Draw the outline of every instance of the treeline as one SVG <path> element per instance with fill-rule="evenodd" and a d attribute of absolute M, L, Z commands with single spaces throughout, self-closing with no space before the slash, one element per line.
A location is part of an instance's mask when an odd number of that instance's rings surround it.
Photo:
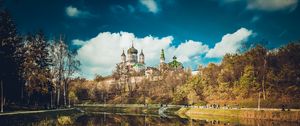
<path fill-rule="evenodd" d="M 187 81 L 191 76 L 191 70 L 187 69 L 188 70 L 175 70 L 177 71 L 170 70 L 166 70 L 161 74 L 160 79 L 153 80 L 149 78 L 144 78 L 140 81 L 135 83 L 130 83 L 126 84 L 122 83 L 120 84 L 118 79 L 114 76 L 104 77 L 96 76 L 94 80 L 87 80 L 80 78 L 76 78 L 71 81 L 70 86 L 70 97 L 72 103 L 104 103 L 119 104 L 123 103 L 130 104 L 157 104 L 161 103 L 168 104 L 173 103 L 173 100 L 176 93 L 176 89 L 187 82 Z M 140 79 L 141 76 L 131 76 L 130 79 L 136 80 Z M 114 84 L 104 80 L 116 80 Z M 130 89 L 126 90 L 126 85 L 130 85 Z"/>
<path fill-rule="evenodd" d="M 230 104 L 234 103 L 246 107 L 257 107 L 257 103 L 260 98 L 262 102 L 261 107 L 280 107 L 280 104 L 285 104 L 291 107 L 300 107 L 300 52 L 300 42 L 295 42 L 276 49 L 268 50 L 262 46 L 258 45 L 241 54 L 229 54 L 225 55 L 221 63 L 219 64 L 210 63 L 205 67 L 200 66 L 198 74 L 189 79 L 187 83 L 178 88 L 174 101 L 178 103 L 209 103 Z"/>
<path fill-rule="evenodd" d="M 0 72 L 1 94 L 1 109 L 3 112 L 3 106 L 9 109 L 13 106 L 22 106 L 26 105 L 31 106 L 57 107 L 61 105 L 67 106 L 68 100 L 68 86 L 71 76 L 77 71 L 80 64 L 78 60 L 75 59 L 76 53 L 71 51 L 64 40 L 60 35 L 59 39 L 49 40 L 44 36 L 43 32 L 40 31 L 33 34 L 22 35 L 18 34 L 17 29 L 9 13 L 5 10 L 1 10 L 0 15 Z"/>
<path fill-rule="evenodd" d="M 128 91 L 124 91 L 123 86 L 118 83 L 118 79 L 114 76 L 106 77 L 98 76 L 93 80 L 87 80 L 79 78 L 73 80 L 70 87 L 71 101 L 78 103 L 124 103 L 155 104 L 190 104 L 205 105 L 210 104 L 229 105 L 233 105 L 241 107 L 257 107 L 259 99 L 261 107 L 279 107 L 283 104 L 293 108 L 300 108 L 300 42 L 294 42 L 273 50 L 269 50 L 260 45 L 251 48 L 244 52 L 235 54 L 228 54 L 223 57 L 222 62 L 217 64 L 211 63 L 206 66 L 200 66 L 197 75 L 191 75 L 191 70 L 188 69 L 175 71 L 171 70 L 167 70 L 161 73 L 160 79 L 154 81 L 144 78 L 141 82 L 132 84 L 132 89 Z M 116 83 L 108 83 L 109 79 L 113 80 L 116 79 Z M 135 79 L 133 75 L 130 79 Z"/>

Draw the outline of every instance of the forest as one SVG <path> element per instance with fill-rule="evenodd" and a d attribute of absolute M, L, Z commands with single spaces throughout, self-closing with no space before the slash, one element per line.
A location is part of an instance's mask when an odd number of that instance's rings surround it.
<path fill-rule="evenodd" d="M 4 108 L 7 110 L 25 109 L 52 108 L 69 105 L 67 97 L 68 91 L 68 85 L 75 72 L 79 70 L 80 62 L 75 58 L 76 54 L 76 51 L 71 51 L 64 40 L 64 36 L 59 36 L 58 39 L 47 39 L 42 31 L 39 31 L 35 33 L 29 33 L 25 35 L 18 34 L 17 28 L 10 14 L 5 10 L 1 10 L 0 15 L 0 64 L 0 68 L 1 98 L 1 112 Z"/>
<path fill-rule="evenodd" d="M 263 107 L 280 107 L 281 104 L 285 104 L 291 107 L 299 108 L 300 88 L 300 45 L 300 42 L 291 43 L 276 49 L 269 50 L 262 46 L 258 45 L 240 54 L 229 54 L 225 55 L 221 63 L 217 64 L 210 63 L 205 67 L 199 66 L 199 74 L 190 78 L 187 82 L 178 89 L 174 97 L 176 102 L 192 102 L 196 103 L 201 101 L 213 103 L 228 104 L 239 104 L 246 107 L 256 107 L 258 101 L 261 97 Z"/>

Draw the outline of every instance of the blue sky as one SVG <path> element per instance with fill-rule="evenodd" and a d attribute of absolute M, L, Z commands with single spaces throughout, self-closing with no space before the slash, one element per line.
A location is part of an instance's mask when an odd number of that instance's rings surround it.
<path fill-rule="evenodd" d="M 5 0 L 4 7 L 8 9 L 12 15 L 18 27 L 19 32 L 24 34 L 42 29 L 50 39 L 61 34 L 66 35 L 68 44 L 74 49 L 78 49 L 79 54 L 78 58 L 82 61 L 82 76 L 92 78 L 94 74 L 99 74 L 108 75 L 113 70 L 114 66 L 119 60 L 119 55 L 122 50 L 129 47 L 131 42 L 134 42 L 138 49 L 144 49 L 147 53 L 145 54 L 146 62 L 149 66 L 154 66 L 158 64 L 159 52 L 161 48 L 166 49 L 169 58 L 176 54 L 187 67 L 195 69 L 200 64 L 205 65 L 210 62 L 219 62 L 225 53 L 235 53 L 244 45 L 250 45 L 265 41 L 264 45 L 271 49 L 286 44 L 291 41 L 299 40 L 300 32 L 300 13 L 298 0 L 125 0 L 39 0 Z"/>

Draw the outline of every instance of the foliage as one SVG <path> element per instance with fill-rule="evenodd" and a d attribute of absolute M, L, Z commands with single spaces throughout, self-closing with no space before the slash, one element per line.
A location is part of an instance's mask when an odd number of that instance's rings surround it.
<path fill-rule="evenodd" d="M 58 124 L 61 125 L 69 125 L 73 124 L 73 121 L 70 116 L 59 116 L 57 120 Z"/>
<path fill-rule="evenodd" d="M 220 65 L 210 63 L 205 67 L 199 67 L 199 74 L 191 78 L 183 85 L 178 89 L 175 95 L 176 96 L 174 100 L 178 102 L 178 99 L 185 99 L 190 97 L 189 94 L 194 91 L 199 92 L 193 95 L 198 96 L 199 100 L 203 100 L 212 103 L 225 103 L 231 101 L 236 101 L 237 105 L 241 100 L 250 99 L 258 99 L 259 91 L 268 99 L 277 99 L 277 103 L 288 104 L 296 103 L 299 101 L 300 87 L 300 69 L 299 71 L 300 63 L 300 52 L 299 54 L 300 47 L 300 43 L 291 43 L 287 45 L 270 51 L 259 45 L 241 54 L 229 54 L 225 55 Z M 198 88 L 193 88 L 192 84 L 197 87 Z M 265 98 L 262 95 L 261 98 Z M 278 107 L 277 105 L 272 107 Z"/>
<path fill-rule="evenodd" d="M 0 81 L 3 82 L 3 92 L 6 104 L 15 104 L 40 105 L 47 106 L 51 104 L 52 105 L 54 97 L 62 95 L 64 96 L 64 105 L 66 105 L 66 99 L 69 80 L 79 68 L 80 62 L 76 58 L 76 53 L 69 50 L 66 44 L 62 41 L 51 43 L 44 35 L 42 31 L 37 32 L 33 34 L 21 35 L 17 34 L 17 29 L 9 13 L 1 8 L 0 13 L 0 68 L 1 66 L 0 75 Z M 63 91 L 63 94 L 58 93 L 61 87 Z"/>

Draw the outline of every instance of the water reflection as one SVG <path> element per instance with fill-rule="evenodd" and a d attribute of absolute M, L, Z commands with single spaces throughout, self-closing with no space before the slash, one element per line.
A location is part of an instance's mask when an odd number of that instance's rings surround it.
<path fill-rule="evenodd" d="M 189 120 L 188 119 L 172 118 L 160 118 L 159 116 L 155 115 L 132 115 L 114 114 L 89 114 L 79 117 L 76 121 L 76 123 L 80 125 L 99 125 L 118 126 L 143 126 L 156 125 L 160 126 L 173 125 L 179 125 L 177 126 L 187 125 L 189 124 Z"/>
<path fill-rule="evenodd" d="M 205 116 L 197 117 L 197 119 L 193 119 L 183 118 L 175 116 L 168 118 L 163 118 L 156 115 L 127 114 L 121 114 L 99 113 L 89 113 L 85 114 L 79 114 L 57 115 L 31 115 L 0 117 L 0 122 L 1 126 L 20 125 L 24 126 L 25 125 L 41 126 L 42 125 L 65 125 L 88 126 L 95 126 L 93 125 L 102 126 L 228 126 L 238 126 L 242 125 L 253 126 L 299 126 L 300 123 L 292 122 L 270 121 L 264 120 L 244 119 L 217 117 Z"/>

